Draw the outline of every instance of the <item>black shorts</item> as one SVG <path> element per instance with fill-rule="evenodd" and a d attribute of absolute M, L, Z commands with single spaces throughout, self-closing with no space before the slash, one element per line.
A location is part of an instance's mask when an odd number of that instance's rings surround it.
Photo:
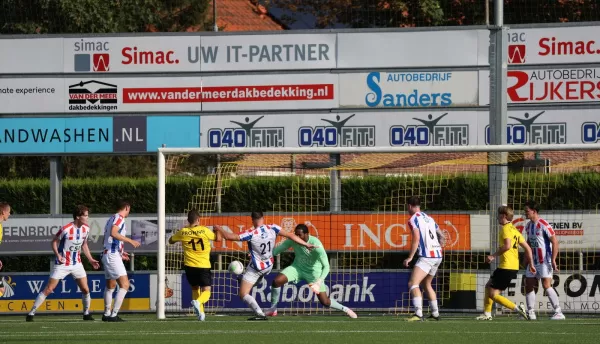
<path fill-rule="evenodd" d="M 195 286 L 206 287 L 212 285 L 212 273 L 210 268 L 201 268 L 184 266 L 185 273 L 187 281 L 191 286 Z"/>
<path fill-rule="evenodd" d="M 497 268 L 491 276 L 491 282 L 490 284 L 491 288 L 503 291 L 509 287 L 512 280 L 517 278 L 518 270 L 510 270 L 499 268 Z"/>

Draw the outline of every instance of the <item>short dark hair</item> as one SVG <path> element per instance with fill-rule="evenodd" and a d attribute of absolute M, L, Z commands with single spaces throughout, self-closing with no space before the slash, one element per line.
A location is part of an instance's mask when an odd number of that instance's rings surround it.
<path fill-rule="evenodd" d="M 538 203 L 533 200 L 529 200 L 525 202 L 525 206 L 532 210 L 533 210 L 537 213 L 539 213 L 540 208 Z"/>
<path fill-rule="evenodd" d="M 420 198 L 417 196 L 412 196 L 408 199 L 407 204 L 408 204 L 414 207 L 415 206 L 420 206 Z"/>
<path fill-rule="evenodd" d="M 196 210 L 190 210 L 187 215 L 187 218 L 188 222 L 190 225 L 196 222 L 200 217 L 200 215 L 198 211 Z"/>
<path fill-rule="evenodd" d="M 263 218 L 263 212 L 261 211 L 256 211 L 251 213 L 251 217 L 253 220 L 257 220 L 261 218 Z"/>
<path fill-rule="evenodd" d="M 307 225 L 303 224 L 299 224 L 295 227 L 295 231 L 296 230 L 300 229 L 303 233 L 307 234 L 309 233 L 309 229 L 308 229 Z"/>
<path fill-rule="evenodd" d="M 118 211 L 125 210 L 127 206 L 128 207 L 131 207 L 130 203 L 127 201 L 123 200 L 119 200 L 117 203 L 117 209 Z"/>
<path fill-rule="evenodd" d="M 74 209 L 72 214 L 73 216 L 73 220 L 77 220 L 75 219 L 79 216 L 83 216 L 86 211 L 89 211 L 89 209 L 87 206 L 83 205 L 77 205 Z"/>

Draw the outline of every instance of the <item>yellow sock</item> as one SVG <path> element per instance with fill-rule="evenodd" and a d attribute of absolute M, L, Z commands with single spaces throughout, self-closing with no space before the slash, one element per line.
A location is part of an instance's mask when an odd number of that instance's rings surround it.
<path fill-rule="evenodd" d="M 203 313 L 204 313 L 204 303 L 205 303 L 209 300 L 211 295 L 211 291 L 203 291 L 205 292 L 201 292 L 201 293 L 197 299 L 199 301 L 200 305 L 200 312 Z"/>
<path fill-rule="evenodd" d="M 498 303 L 507 308 L 511 310 L 514 310 L 516 306 L 513 302 L 502 296 L 498 294 L 492 299 L 497 303 Z"/>
<path fill-rule="evenodd" d="M 486 288 L 485 290 L 484 303 L 484 312 L 488 314 L 492 312 L 492 308 L 494 300 L 492 300 L 489 296 L 489 289 Z"/>
<path fill-rule="evenodd" d="M 198 300 L 200 293 L 198 289 L 194 290 L 192 290 L 192 299 L 194 300 Z"/>

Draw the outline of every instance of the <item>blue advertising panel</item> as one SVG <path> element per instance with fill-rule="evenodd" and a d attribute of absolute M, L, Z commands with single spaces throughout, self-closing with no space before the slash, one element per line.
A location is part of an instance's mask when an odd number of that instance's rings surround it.
<path fill-rule="evenodd" d="M 397 271 L 395 272 L 342 273 L 331 273 L 326 279 L 325 283 L 328 288 L 328 292 L 331 298 L 346 306 L 354 309 L 369 308 L 380 308 L 409 307 L 408 291 L 409 271 Z M 239 285 L 234 275 L 224 271 L 224 273 L 213 273 L 213 294 L 222 294 L 210 298 L 207 307 L 241 308 L 247 308 L 247 306 L 237 295 Z M 304 281 L 296 285 L 288 284 L 282 287 L 278 308 L 284 308 L 298 307 L 298 303 L 318 303 L 316 296 Z M 251 292 L 261 307 L 266 308 L 270 306 L 271 298 L 271 284 L 277 273 L 273 272 L 253 287 Z M 182 306 L 187 307 L 191 301 L 191 289 L 183 273 L 182 280 Z M 224 294 L 232 294 L 228 298 Z"/>
<path fill-rule="evenodd" d="M 0 118 L 0 154 L 35 154 L 39 155 L 48 154 L 107 153 L 145 153 L 154 152 L 164 144 L 168 147 L 200 147 L 200 121 L 199 116 L 120 116 L 118 117 L 71 117 L 49 118 Z"/>
<path fill-rule="evenodd" d="M 8 274 L 1 277 L 0 296 L 0 313 L 23 313 L 30 310 L 38 294 L 44 289 L 50 274 L 22 275 L 12 275 Z M 60 282 L 52 294 L 48 296 L 46 300 L 38 310 L 38 312 L 73 311 L 82 311 L 82 294 L 74 279 L 69 276 Z M 121 309 L 129 311 L 146 311 L 150 309 L 150 273 L 129 273 L 130 287 Z M 104 303 L 105 276 L 101 273 L 88 274 L 88 285 L 92 299 L 91 308 L 92 313 L 103 311 Z"/>

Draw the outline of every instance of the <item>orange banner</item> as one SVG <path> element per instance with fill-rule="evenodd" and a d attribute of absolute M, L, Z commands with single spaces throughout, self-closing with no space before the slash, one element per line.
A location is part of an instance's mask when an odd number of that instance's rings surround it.
<path fill-rule="evenodd" d="M 284 231 L 292 232 L 297 224 L 302 223 L 307 224 L 311 235 L 317 236 L 327 250 L 338 251 L 403 251 L 410 250 L 412 236 L 407 227 L 409 215 L 356 213 L 357 214 L 322 214 L 314 215 L 308 214 L 265 216 L 266 224 L 276 224 L 282 227 Z M 471 250 L 470 227 L 470 216 L 466 214 L 431 214 L 444 234 L 446 241 L 444 249 L 454 251 Z M 229 231 L 237 233 L 251 228 L 250 215 L 242 216 L 215 216 L 203 219 L 202 224 L 207 226 L 220 225 Z M 238 250 L 245 250 L 243 243 L 223 242 L 214 244 L 213 251 Z"/>

